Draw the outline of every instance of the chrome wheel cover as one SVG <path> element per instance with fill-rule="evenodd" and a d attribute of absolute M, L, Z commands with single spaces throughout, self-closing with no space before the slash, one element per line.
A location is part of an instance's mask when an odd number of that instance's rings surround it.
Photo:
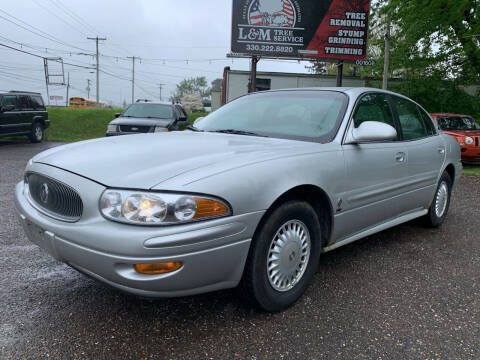
<path fill-rule="evenodd" d="M 447 183 L 443 181 L 440 185 L 437 191 L 435 199 L 435 213 L 438 218 L 441 218 L 444 214 L 445 213 L 448 201 L 448 197 L 449 191 Z"/>
<path fill-rule="evenodd" d="M 277 291 L 284 292 L 291 290 L 300 280 L 304 274 L 309 260 L 311 249 L 311 241 L 308 229 L 304 223 L 298 220 L 291 220 L 281 226 L 277 231 L 272 241 L 268 250 L 267 263 L 267 277 L 272 287 Z"/>

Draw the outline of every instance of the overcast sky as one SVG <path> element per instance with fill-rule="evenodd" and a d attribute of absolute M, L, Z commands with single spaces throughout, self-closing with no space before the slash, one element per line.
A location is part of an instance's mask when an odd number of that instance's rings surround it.
<path fill-rule="evenodd" d="M 209 82 L 222 76 L 223 68 L 228 65 L 233 69 L 248 70 L 249 62 L 244 59 L 227 60 L 226 55 L 230 50 L 231 0 L 95 0 L 17 0 L 0 2 L 0 44 L 4 44 L 43 56 L 62 57 L 65 62 L 91 67 L 95 62 L 94 57 L 79 53 L 94 54 L 95 42 L 85 38 L 97 36 L 108 38 L 100 44 L 100 69 L 104 71 L 100 76 L 100 100 L 116 104 L 131 100 L 131 73 L 132 61 L 125 58 L 133 56 L 141 58 L 136 64 L 136 81 L 135 98 L 159 98 L 159 83 L 165 84 L 162 97 L 168 98 L 174 90 L 177 83 L 186 77 L 206 76 Z M 14 89 L 42 92 L 46 101 L 46 90 L 42 59 L 5 48 L 0 46 L 0 91 Z M 65 65 L 65 74 L 70 71 L 70 96 L 86 97 L 87 78 L 92 82 L 90 97 L 95 98 L 95 73 L 91 70 Z M 300 64 L 294 61 L 266 61 L 259 62 L 259 71 L 306 72 L 304 63 Z M 65 87 L 50 86 L 50 95 L 65 95 Z M 36 33 L 30 32 L 8 21 L 16 23 Z"/>

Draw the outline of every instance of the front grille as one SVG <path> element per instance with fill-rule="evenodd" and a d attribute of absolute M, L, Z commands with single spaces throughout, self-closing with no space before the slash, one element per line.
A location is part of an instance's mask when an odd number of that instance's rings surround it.
<path fill-rule="evenodd" d="M 30 199 L 33 200 L 34 204 L 49 215 L 64 221 L 75 221 L 79 220 L 83 212 L 83 203 L 78 193 L 71 187 L 51 178 L 35 173 L 29 173 L 25 176 L 25 180 L 28 186 L 28 191 Z"/>
<path fill-rule="evenodd" d="M 149 126 L 145 126 L 127 125 L 120 125 L 120 131 L 123 132 L 143 133 L 146 133 L 151 132 L 151 127 Z"/>
<path fill-rule="evenodd" d="M 478 147 L 479 145 L 479 137 L 475 137 L 475 146 Z"/>

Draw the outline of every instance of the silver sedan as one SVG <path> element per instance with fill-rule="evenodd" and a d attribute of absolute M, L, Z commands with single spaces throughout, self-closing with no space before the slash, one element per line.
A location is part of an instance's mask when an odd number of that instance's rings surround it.
<path fill-rule="evenodd" d="M 54 257 L 83 273 L 121 290 L 146 297 L 169 297 L 195 294 L 240 286 L 245 297 L 264 310 L 279 311 L 291 305 L 301 296 L 314 276 L 321 254 L 388 228 L 419 217 L 432 227 L 441 226 L 447 214 L 452 190 L 461 173 L 460 150 L 456 140 L 441 133 L 428 114 L 420 105 L 398 94 L 367 88 L 317 88 L 263 92 L 242 97 L 224 106 L 185 132 L 149 134 L 91 140 L 53 148 L 36 156 L 27 165 L 24 180 L 16 186 L 16 207 L 27 236 Z"/>

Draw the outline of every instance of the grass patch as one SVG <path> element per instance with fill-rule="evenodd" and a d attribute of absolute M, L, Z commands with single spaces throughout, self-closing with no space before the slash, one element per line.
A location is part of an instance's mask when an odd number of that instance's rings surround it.
<path fill-rule="evenodd" d="M 469 175 L 480 176 L 480 165 L 464 165 L 463 174 L 465 175 Z"/>
<path fill-rule="evenodd" d="M 85 109 L 63 108 L 48 108 L 48 112 L 50 121 L 50 126 L 45 133 L 45 140 L 50 141 L 56 141 L 69 142 L 85 140 L 95 138 L 104 137 L 106 132 L 107 124 L 114 119 L 114 114 L 122 111 L 117 109 Z"/>
<path fill-rule="evenodd" d="M 50 126 L 45 132 L 45 140 L 49 141 L 72 142 L 97 138 L 104 137 L 108 123 L 114 119 L 115 113 L 122 112 L 122 109 L 86 109 L 64 108 L 49 107 L 48 112 L 50 121 Z M 189 121 L 191 124 L 199 117 L 206 116 L 208 113 L 195 113 L 189 114 Z"/>

